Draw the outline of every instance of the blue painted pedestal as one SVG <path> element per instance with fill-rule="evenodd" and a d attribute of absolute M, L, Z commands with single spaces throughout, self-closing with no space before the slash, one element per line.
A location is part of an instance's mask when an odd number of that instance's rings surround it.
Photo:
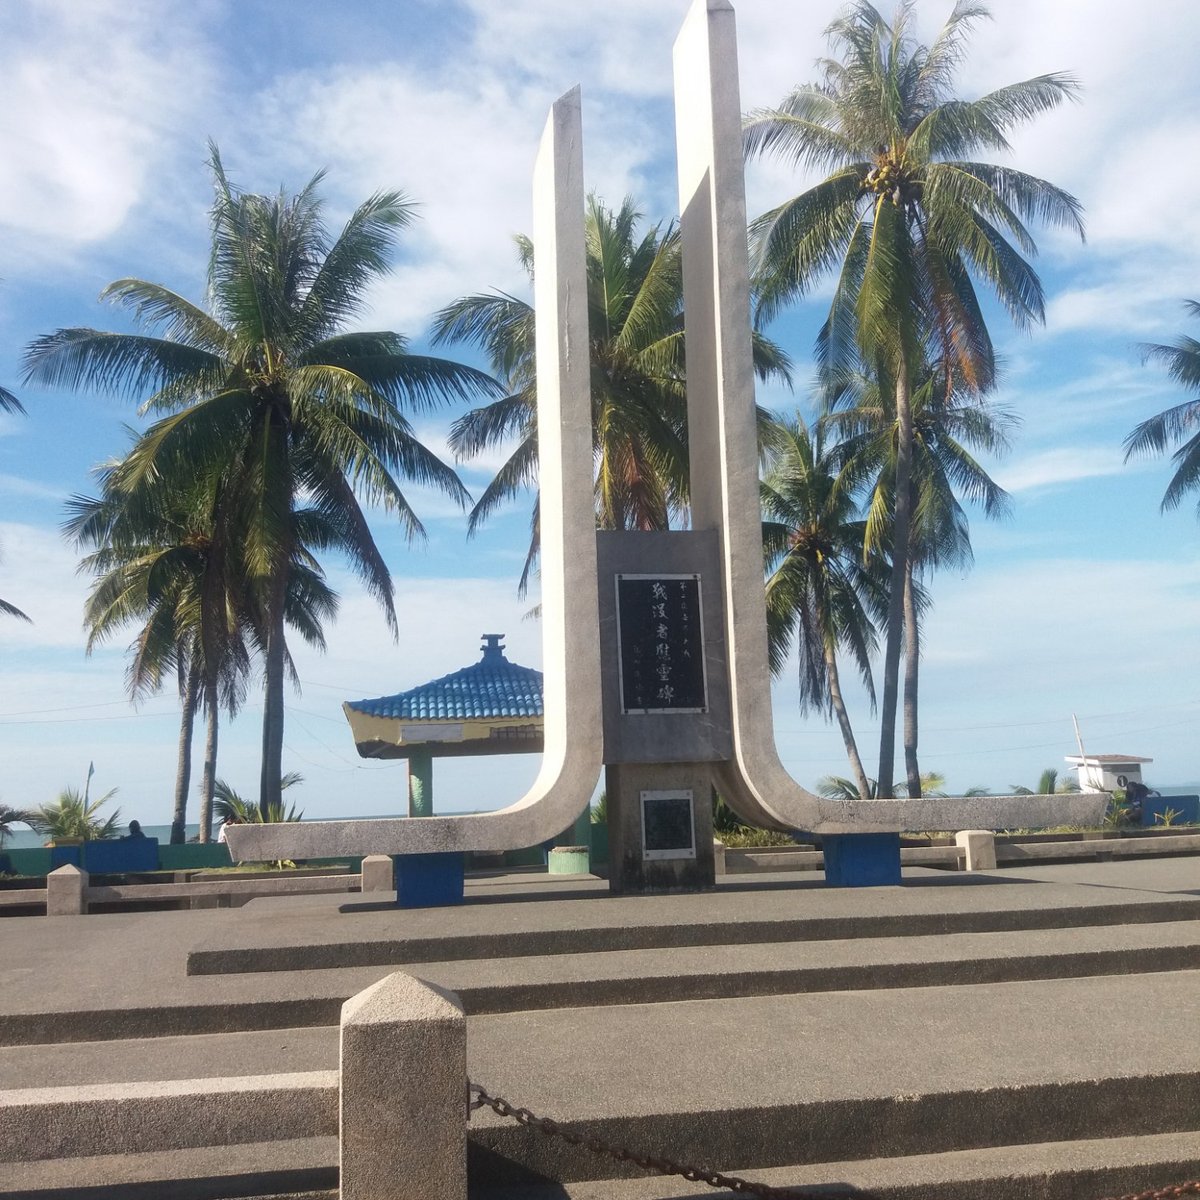
<path fill-rule="evenodd" d="M 872 834 L 822 835 L 825 880 L 829 886 L 850 887 L 896 885 L 901 883 L 900 838 L 898 833 L 878 833 Z"/>
<path fill-rule="evenodd" d="M 465 856 L 461 852 L 392 855 L 398 908 L 434 907 L 461 904 L 464 898 Z"/>

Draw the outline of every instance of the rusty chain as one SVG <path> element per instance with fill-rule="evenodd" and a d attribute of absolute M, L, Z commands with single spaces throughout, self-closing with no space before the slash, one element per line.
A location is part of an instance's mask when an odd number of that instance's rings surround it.
<path fill-rule="evenodd" d="M 641 1154 L 613 1144 L 593 1135 L 585 1135 L 564 1127 L 552 1119 L 538 1116 L 526 1108 L 514 1106 L 502 1097 L 493 1097 L 480 1085 L 469 1083 L 469 1113 L 481 1107 L 489 1107 L 501 1117 L 509 1118 L 548 1137 L 556 1138 L 620 1162 L 629 1162 L 645 1170 L 664 1175 L 678 1175 L 689 1181 L 769 1200 L 847 1200 L 846 1192 L 797 1191 L 792 1189 L 776 1188 L 704 1168 L 689 1166 L 668 1158 Z M 855 1192 L 855 1200 L 872 1200 L 868 1192 Z"/>
<path fill-rule="evenodd" d="M 527 1108 L 515 1106 L 502 1097 L 493 1097 L 480 1085 L 468 1083 L 468 1115 L 481 1107 L 489 1107 L 501 1117 L 511 1119 L 548 1137 L 560 1139 L 598 1155 L 633 1164 L 645 1170 L 664 1175 L 677 1175 L 689 1181 L 769 1200 L 848 1200 L 846 1191 L 826 1192 L 807 1189 L 802 1192 L 793 1189 L 777 1188 L 704 1168 L 688 1166 L 666 1157 L 639 1154 L 592 1135 L 581 1134 L 562 1126 L 551 1118 L 539 1117 Z M 1182 1197 L 1200 1194 L 1200 1180 L 1103 1199 L 1108 1200 L 1177 1200 Z M 871 1200 L 870 1193 L 856 1190 L 852 1194 L 855 1200 Z"/>

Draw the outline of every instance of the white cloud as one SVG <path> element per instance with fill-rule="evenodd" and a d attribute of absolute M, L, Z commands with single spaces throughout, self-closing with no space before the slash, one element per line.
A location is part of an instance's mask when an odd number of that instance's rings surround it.
<path fill-rule="evenodd" d="M 1070 287 L 1051 297 L 1047 306 L 1047 333 L 1058 334 L 1079 330 L 1113 333 L 1132 342 L 1136 339 L 1155 340 L 1174 331 L 1181 324 L 1180 300 L 1195 291 L 1194 263 L 1185 255 L 1165 263 L 1157 258 L 1132 262 L 1112 260 L 1098 283 Z"/>
<path fill-rule="evenodd" d="M 55 501 L 61 504 L 68 498 L 69 489 L 50 486 L 38 481 L 0 472 L 0 494 L 16 495 Z"/>
<path fill-rule="evenodd" d="M 1000 486 L 1012 493 L 1065 485 L 1083 480 L 1118 474 L 1129 469 L 1123 462 L 1123 455 L 1119 448 L 1102 445 L 1078 445 L 1068 448 L 1049 450 L 1023 456 L 1015 462 L 1003 464 L 992 471 L 993 477 Z"/>
<path fill-rule="evenodd" d="M 1200 650 L 1200 560 L 1165 562 L 1124 556 L 1119 561 L 1097 556 L 1032 560 L 997 570 L 975 572 L 968 581 L 939 580 L 936 606 L 927 624 L 928 648 L 922 659 L 932 672 L 945 666 L 977 672 L 980 688 L 1003 682 L 1004 693 L 1020 689 L 1024 682 L 1066 691 L 1076 688 L 1084 695 L 1112 684 L 1115 671 L 1133 688 L 1153 692 L 1153 680 L 1170 676 L 1183 661 L 1194 661 Z M 950 696 L 956 682 L 942 670 L 936 683 Z"/>
<path fill-rule="evenodd" d="M 0 137 L 5 147 L 5 187 L 0 193 L 0 224 L 19 234 L 30 252 L 47 243 L 61 247 L 110 237 L 151 187 L 157 188 L 180 125 L 204 98 L 212 76 L 206 54 L 197 38 L 194 17 L 184 3 L 153 3 L 148 0 L 91 0 L 83 5 L 64 0 L 40 0 L 38 4 L 6 6 L 0 14 Z"/>
<path fill-rule="evenodd" d="M 53 530 L 10 522 L 0 522 L 0 575 L 4 589 L 0 594 L 32 618 L 33 624 L 0 619 L 0 647 L 17 648 L 26 651 L 36 648 L 51 649 L 76 648 L 82 653 L 86 639 L 82 629 L 82 615 L 88 584 L 74 573 L 79 558 Z"/>
<path fill-rule="evenodd" d="M 643 0 L 596 0 L 564 6 L 551 0 L 518 0 L 500 5 L 487 0 L 467 0 L 476 20 L 472 49 L 481 59 L 505 62 L 542 85 L 563 93 L 578 80 L 636 97 L 670 94 L 670 48 L 687 7 L 685 0 L 646 5 Z"/>

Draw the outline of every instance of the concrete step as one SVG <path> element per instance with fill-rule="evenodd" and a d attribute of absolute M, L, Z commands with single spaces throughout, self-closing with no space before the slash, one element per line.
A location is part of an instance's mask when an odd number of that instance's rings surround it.
<path fill-rule="evenodd" d="M 337 1200 L 337 1138 L 327 1137 L 147 1154 L 114 1155 L 5 1165 L 0 1176 L 0 1196 L 7 1200 L 167 1200 L 283 1200 L 283 1196 L 313 1200 Z"/>
<path fill-rule="evenodd" d="M 593 882 L 512 889 L 481 892 L 455 909 L 397 911 L 394 906 L 358 901 L 306 905 L 303 909 L 287 909 L 279 902 L 256 902 L 242 919 L 227 922 L 187 954 L 187 972 L 192 975 L 306 970 L 735 944 L 825 941 L 867 937 L 898 937 L 1153 923 L 1200 919 L 1200 901 L 1188 860 L 1157 860 L 1150 874 L 1145 863 L 1083 864 L 1072 880 L 1089 880 L 1086 870 L 1110 872 L 1107 884 L 1065 885 L 1036 873 L 956 874 L 917 868 L 900 888 L 827 889 L 820 879 L 809 881 L 793 875 L 724 878 L 714 891 L 702 894 L 613 897 Z M 555 904 L 523 903 L 555 895 Z"/>
<path fill-rule="evenodd" d="M 1015 1200 L 1093 1200 L 1163 1188 L 1200 1178 L 1200 1133 L 1191 1132 L 1028 1144 L 931 1154 L 745 1171 L 748 1181 L 777 1188 L 866 1193 L 878 1200 Z M 653 1176 L 634 1180 L 607 1179 L 517 1188 L 472 1187 L 470 1200 L 719 1200 L 734 1193 L 673 1177 Z"/>
<path fill-rule="evenodd" d="M 83 1085 L 214 1078 L 337 1070 L 339 1029 L 329 1026 L 231 1033 L 9 1047 L 0 1048 L 0 1094 L 17 1089 L 75 1087 Z"/>
<path fill-rule="evenodd" d="M 1166 1187 L 1200 1177 L 1200 1133 L 1187 1132 L 997 1147 L 924 1155 L 747 1170 L 744 1178 L 770 1187 L 868 1193 L 879 1200 L 979 1200 L 980 1195 L 992 1200 L 1092 1200 Z M 0 1179 L 0 1195 L 6 1200 L 198 1200 L 337 1200 L 337 1143 L 332 1137 L 154 1154 L 126 1155 L 8 1165 Z M 719 1200 L 734 1193 L 668 1176 L 649 1175 L 635 1179 L 598 1179 L 511 1188 L 482 1186 L 472 1180 L 470 1200 Z"/>
<path fill-rule="evenodd" d="M 791 995 L 536 1011 L 471 1017 L 468 1023 L 468 1074 L 491 1092 L 583 1134 L 594 1134 L 643 1152 L 712 1165 L 728 1172 L 1040 1143 L 1189 1131 L 1200 1111 L 1200 1045 L 1192 1033 L 1200 971 L 1148 975 Z M 338 1030 L 319 1028 L 4 1049 L 0 1054 L 0 1087 L 7 1089 L 328 1071 L 338 1064 Z M 594 1180 L 610 1165 L 481 1110 L 471 1118 L 472 1166 L 478 1186 L 524 1186 L 548 1180 Z M 280 1133 L 287 1129 L 287 1111 L 279 1111 Z"/>
<path fill-rule="evenodd" d="M 1200 1049 L 1192 1032 L 1200 973 L 1178 972 L 1164 975 L 771 997 L 478 1017 L 469 1024 L 468 1058 L 472 1079 L 492 1092 L 583 1135 L 594 1135 L 648 1153 L 713 1165 L 725 1172 L 1063 1141 L 1185 1132 L 1195 1127 L 1200 1104 Z M 581 1181 L 622 1172 L 586 1151 L 546 1138 L 482 1109 L 472 1118 L 473 1166 L 479 1186 L 526 1186 L 549 1180 Z"/>
<path fill-rule="evenodd" d="M 459 994 L 468 1014 L 477 1015 L 541 1009 L 914 986 L 949 986 L 989 982 L 1129 974 L 1200 968 L 1200 922 L 1188 921 L 1005 932 L 673 948 L 418 964 L 412 971 Z M 119 996 L 110 1008 L 49 1011 L 40 1003 L 33 1011 L 0 1013 L 0 1047 L 336 1025 L 343 1001 L 393 970 L 389 966 L 182 978 L 140 997 Z"/>

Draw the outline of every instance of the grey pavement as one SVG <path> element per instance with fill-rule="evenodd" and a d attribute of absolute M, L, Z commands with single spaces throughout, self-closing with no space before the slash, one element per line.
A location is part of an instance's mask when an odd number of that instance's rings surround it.
<path fill-rule="evenodd" d="M 794 874 L 727 877 L 713 892 L 614 897 L 598 882 L 493 889 L 454 909 L 398 911 L 375 904 L 325 896 L 325 903 L 289 911 L 281 901 L 258 902 L 190 953 L 189 971 L 201 973 L 414 963 L 495 954 L 506 956 L 756 941 L 808 940 L 858 936 L 1030 928 L 1169 919 L 1164 910 L 1178 905 L 1176 919 L 1200 917 L 1200 866 L 1195 858 L 1019 869 L 972 875 L 913 868 L 900 888 L 828 889 L 821 880 Z"/>
<path fill-rule="evenodd" d="M 897 1159 L 847 1161 L 746 1171 L 741 1174 L 752 1182 L 778 1188 L 814 1188 L 824 1190 L 860 1190 L 878 1198 L 920 1197 L 924 1200 L 1027 1200 L 1071 1200 L 1132 1193 L 1150 1187 L 1159 1187 L 1200 1176 L 1200 1135 L 1188 1132 L 1120 1138 L 1090 1139 L 912 1155 Z M 675 1177 L 650 1176 L 631 1180 L 592 1180 L 549 1186 L 487 1189 L 486 1200 L 721 1200 L 735 1193 L 691 1183 Z"/>
<path fill-rule="evenodd" d="M 313 962 L 309 948 L 372 947 L 415 959 L 411 970 L 467 997 L 470 1077 L 516 1103 L 647 1151 L 695 1158 L 726 1171 L 759 1170 L 788 1185 L 829 1181 L 824 1168 L 857 1158 L 906 1156 L 889 1178 L 896 1197 L 925 1188 L 939 1200 L 956 1198 L 954 1172 L 1013 1199 L 1036 1176 L 1046 1200 L 1069 1200 L 1047 1183 L 1048 1139 L 1070 1140 L 1069 1162 L 1083 1153 L 1081 1138 L 1112 1139 L 1111 1153 L 1093 1155 L 1094 1178 L 1122 1192 L 1173 1180 L 1197 1157 L 1194 1129 L 1200 1105 L 1200 1044 L 1192 1035 L 1200 1002 L 1200 862 L 1173 859 L 1028 867 L 978 877 L 912 870 L 901 888 L 833 891 L 792 875 L 728 881 L 714 893 L 613 899 L 598 881 L 497 878 L 469 885 L 470 901 L 459 908 L 402 912 L 347 904 L 345 896 L 257 901 L 243 909 L 0 920 L 0 1041 L 21 1042 L 21 1022 L 81 1020 L 70 1044 L 0 1046 L 0 1089 L 331 1070 L 337 1066 L 336 1012 L 341 999 L 394 969 L 385 964 L 187 976 L 191 953 L 284 954 L 275 965 Z M 471 1120 L 473 1187 L 519 1184 L 528 1196 L 539 1177 L 571 1180 L 546 1196 L 625 1200 L 692 1196 L 692 1185 L 609 1180 L 585 1152 L 564 1150 L 483 1110 Z M 312 1186 L 324 1186 L 333 1160 L 311 1145 L 296 1160 Z M 0 1195 L 24 1195 L 29 1168 L 15 1167 L 0 1182 Z M 865 1187 L 884 1167 L 867 1162 L 838 1175 Z M 1132 1142 L 1166 1135 L 1153 1162 L 1137 1160 Z M 154 1037 L 140 1036 L 137 1021 L 156 1007 L 167 1014 Z M 542 956 L 516 953 L 534 934 L 560 951 Z M 80 1163 L 47 1166 L 48 1181 L 79 1178 Z M 201 1033 L 208 1025 L 223 1009 L 234 1031 Z M 288 1166 L 274 1149 L 262 1150 L 262 1169 Z M 197 1178 L 212 1170 L 200 1157 L 188 1168 Z M 157 1168 L 143 1161 L 128 1168 L 149 1178 Z M 297 1026 L 278 1025 L 290 1010 Z"/>
<path fill-rule="evenodd" d="M 1200 968 L 1200 923 L 1193 920 L 1055 929 L 709 946 L 474 959 L 414 964 L 410 971 L 458 993 L 470 1015 L 548 1008 L 889 987 L 928 986 Z M 65 986 L 44 1005 L 36 995 L 9 993 L 0 1011 L 0 1080 L 6 1059 L 3 1047 L 52 1042 L 71 1042 L 336 1024 L 341 1003 L 396 968 L 384 965 L 374 967 L 192 976 L 145 977 L 137 989 L 120 988 L 95 1006 L 82 1006 Z"/>
<path fill-rule="evenodd" d="M 407 963 L 447 986 L 479 989 L 482 1010 L 485 989 L 653 976 L 663 948 L 675 944 L 666 976 L 711 973 L 729 978 L 750 973 L 977 960 L 1173 948 L 1178 956 L 1165 965 L 1184 965 L 1194 943 L 1187 923 L 1200 914 L 1200 861 L 1173 859 L 1019 869 L 981 877 L 926 870 L 916 872 L 899 888 L 833 890 L 787 875 L 728 884 L 711 893 L 614 898 L 595 880 L 564 883 L 537 876 L 491 879 L 469 886 L 473 901 L 458 908 L 404 911 L 352 905 L 339 896 L 254 901 L 243 909 L 0 919 L 0 1042 L 30 1040 L 29 1030 L 5 1032 L 5 1017 L 252 1002 L 257 999 L 328 1001 L 379 979 L 392 962 Z M 282 951 L 294 968 L 265 986 L 260 978 L 187 976 L 188 956 L 198 951 L 217 958 L 232 949 L 251 965 Z M 362 956 L 377 961 L 357 970 L 320 969 L 322 949 L 332 958 Z M 541 938 L 559 951 L 535 963 L 529 938 Z M 305 1025 L 323 1015 L 298 1007 L 290 1019 Z M 823 986 L 816 980 L 795 979 L 788 986 Z M 621 948 L 639 940 L 650 948 Z"/>

